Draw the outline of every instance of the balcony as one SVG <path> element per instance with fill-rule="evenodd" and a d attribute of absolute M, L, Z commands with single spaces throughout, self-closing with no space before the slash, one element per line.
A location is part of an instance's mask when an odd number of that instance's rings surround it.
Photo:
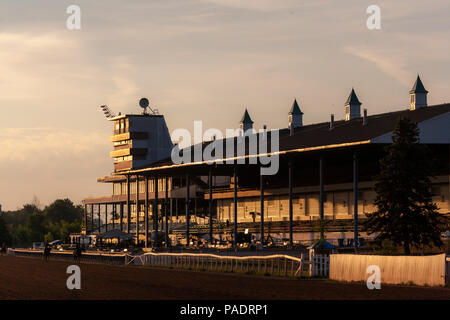
<path fill-rule="evenodd" d="M 127 140 L 134 140 L 132 139 L 139 140 L 143 140 L 148 138 L 148 133 L 144 132 L 125 132 L 127 133 L 116 134 L 110 137 L 110 141 L 113 142 L 117 142 Z"/>
<path fill-rule="evenodd" d="M 125 149 L 121 149 L 115 150 L 110 152 L 110 156 L 111 158 L 127 156 L 134 155 L 146 155 L 148 150 L 147 148 L 123 148 Z"/>
<path fill-rule="evenodd" d="M 131 160 L 127 161 L 125 161 L 119 162 L 114 164 L 114 169 L 117 173 L 117 171 L 126 170 L 132 169 L 132 165 L 133 161 Z"/>

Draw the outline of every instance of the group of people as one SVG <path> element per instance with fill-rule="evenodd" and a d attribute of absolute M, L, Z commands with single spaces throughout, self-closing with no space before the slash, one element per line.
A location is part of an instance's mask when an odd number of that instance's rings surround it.
<path fill-rule="evenodd" d="M 77 243 L 76 246 L 73 251 L 73 255 L 74 261 L 80 261 L 80 260 L 82 253 L 82 249 L 79 243 Z M 46 242 L 43 252 L 43 259 L 46 261 L 48 261 L 51 251 L 51 246 L 47 243 Z"/>

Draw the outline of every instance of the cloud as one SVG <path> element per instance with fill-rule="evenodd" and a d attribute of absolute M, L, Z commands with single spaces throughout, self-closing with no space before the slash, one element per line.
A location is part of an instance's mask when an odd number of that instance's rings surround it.
<path fill-rule="evenodd" d="M 84 78 L 87 73 L 85 68 L 72 68 L 79 45 L 76 39 L 68 37 L 64 37 L 60 34 L 56 33 L 42 34 L 20 33 L 6 33 L 0 33 L 0 47 L 3 48 L 0 52 L 0 82 L 2 86 L 2 95 L 1 99 L 20 100 L 35 100 L 48 97 L 50 92 L 49 83 L 54 94 L 59 89 L 64 89 L 66 84 L 65 80 L 70 77 Z"/>
<path fill-rule="evenodd" d="M 220 6 L 227 7 L 260 11 L 270 11 L 284 9 L 289 8 L 295 5 L 299 1 L 291 0 L 277 0 L 279 1 L 271 0 L 248 0 L 244 1 L 240 0 L 201 0 L 202 2 L 215 4 Z"/>
<path fill-rule="evenodd" d="M 5 161 L 24 162 L 29 166 L 33 163 L 38 163 L 45 160 L 57 161 L 58 158 L 78 158 L 92 153 L 96 153 L 99 148 L 105 148 L 107 137 L 105 133 L 99 132 L 84 132 L 80 130 L 43 127 L 37 127 L 35 128 L 3 128 L 0 132 L 0 164 Z"/>
<path fill-rule="evenodd" d="M 344 51 L 350 54 L 358 57 L 376 65 L 377 68 L 402 84 L 407 87 L 411 84 L 411 81 L 414 77 L 414 73 L 408 70 L 408 65 L 406 59 L 401 55 L 396 54 L 387 50 L 375 50 L 363 47 L 355 47 L 349 46 L 344 48 Z"/>
<path fill-rule="evenodd" d="M 5 210 L 15 209 L 19 204 L 23 204 L 35 195 L 45 204 L 60 198 L 68 197 L 77 203 L 86 196 L 98 194 L 102 192 L 109 193 L 109 185 L 95 183 L 96 177 L 109 174 L 112 170 L 112 162 L 108 155 L 111 147 L 108 141 L 108 134 L 100 131 L 93 131 L 89 132 L 82 130 L 47 127 L 36 127 L 34 128 L 3 128 L 0 132 L 0 174 L 2 178 L 0 182 L 0 202 Z"/>
<path fill-rule="evenodd" d="M 121 56 L 113 59 L 111 68 L 112 72 L 111 79 L 115 87 L 114 92 L 106 99 L 111 102 L 116 106 L 127 106 L 131 102 L 135 101 L 139 92 L 139 88 L 134 79 L 137 78 L 135 66 L 131 63 L 127 57 Z"/>

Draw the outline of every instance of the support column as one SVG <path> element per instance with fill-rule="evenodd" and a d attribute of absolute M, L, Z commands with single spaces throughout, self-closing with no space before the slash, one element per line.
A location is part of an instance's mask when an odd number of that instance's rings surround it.
<path fill-rule="evenodd" d="M 106 203 L 105 206 L 105 232 L 109 231 L 108 230 L 108 203 Z"/>
<path fill-rule="evenodd" d="M 88 231 L 87 233 L 88 229 L 88 217 L 87 204 L 85 204 L 84 209 L 84 216 L 85 214 L 84 218 L 85 222 L 84 220 L 86 233 L 87 235 Z"/>
<path fill-rule="evenodd" d="M 190 231 L 189 227 L 190 217 L 189 207 L 190 205 L 190 178 L 188 174 L 186 176 L 186 204 L 185 208 L 186 218 L 186 236 L 187 246 L 189 246 L 190 242 Z"/>
<path fill-rule="evenodd" d="M 101 204 L 98 204 L 98 231 L 100 234 L 101 230 Z"/>
<path fill-rule="evenodd" d="M 209 173 L 208 177 L 209 191 L 209 232 L 210 242 L 212 245 L 213 241 L 213 208 L 212 189 L 212 170 L 210 170 Z"/>
<path fill-rule="evenodd" d="M 292 249 L 293 246 L 293 162 L 291 158 L 289 161 L 289 244 Z"/>
<path fill-rule="evenodd" d="M 168 219 L 169 204 L 168 193 L 168 189 L 169 179 L 166 175 L 165 180 L 165 201 L 164 205 L 165 215 L 165 239 L 166 247 L 169 247 L 169 238 Z"/>
<path fill-rule="evenodd" d="M 117 211 L 117 205 L 118 204 L 114 203 L 112 205 L 112 228 L 114 231 L 115 227 L 115 219 Z"/>
<path fill-rule="evenodd" d="M 324 187 L 324 161 L 323 156 L 320 156 L 319 165 L 320 184 L 319 205 L 319 210 L 321 223 L 320 230 L 320 239 L 323 240 L 324 238 Z"/>
<path fill-rule="evenodd" d="M 136 175 L 136 214 L 136 244 L 139 245 L 139 206 L 139 175 Z"/>
<path fill-rule="evenodd" d="M 264 176 L 260 171 L 260 215 L 261 221 L 260 230 L 260 236 L 261 246 L 263 249 L 264 243 Z"/>
<path fill-rule="evenodd" d="M 123 210 L 124 206 L 123 203 L 121 203 L 119 204 L 120 216 L 120 223 L 119 221 L 120 227 L 120 231 L 123 231 Z"/>
<path fill-rule="evenodd" d="M 195 196 L 194 201 L 194 222 L 197 223 L 198 223 L 197 218 L 197 199 Z"/>
<path fill-rule="evenodd" d="M 147 249 L 148 245 L 148 235 L 149 213 L 149 190 L 148 185 L 149 181 L 148 176 L 145 176 L 145 215 L 144 219 L 145 227 L 145 246 Z"/>
<path fill-rule="evenodd" d="M 153 183 L 155 198 L 153 202 L 152 212 L 153 222 L 153 231 L 155 235 L 155 239 L 153 243 L 154 245 L 159 246 L 158 239 L 158 220 L 159 216 L 158 207 L 158 178 L 156 175 L 153 180 L 154 180 L 154 185 Z"/>
<path fill-rule="evenodd" d="M 178 212 L 179 214 L 178 209 L 178 198 L 175 198 L 175 210 L 176 220 L 178 223 Z"/>
<path fill-rule="evenodd" d="M 238 218 L 237 197 L 237 169 L 235 165 L 233 172 L 234 184 L 234 239 L 233 239 L 235 249 L 237 246 L 238 224 L 237 223 Z"/>
<path fill-rule="evenodd" d="M 90 209 L 91 213 L 91 232 L 95 231 L 94 230 L 94 206 L 95 205 L 91 204 L 91 211 Z"/>
<path fill-rule="evenodd" d="M 359 175 L 358 168 L 358 158 L 356 152 L 353 155 L 353 183 L 354 205 L 354 244 L 355 252 L 359 251 L 358 250 L 359 239 L 358 230 L 358 173 Z"/>
<path fill-rule="evenodd" d="M 169 201 L 170 201 L 170 221 L 171 221 L 170 225 L 172 228 L 173 224 L 173 201 L 172 194 Z"/>
<path fill-rule="evenodd" d="M 127 175 L 127 198 L 126 202 L 127 210 L 127 230 L 126 228 L 128 235 L 130 232 L 130 221 L 131 223 L 130 214 L 131 209 L 130 196 L 130 177 L 131 176 Z"/>

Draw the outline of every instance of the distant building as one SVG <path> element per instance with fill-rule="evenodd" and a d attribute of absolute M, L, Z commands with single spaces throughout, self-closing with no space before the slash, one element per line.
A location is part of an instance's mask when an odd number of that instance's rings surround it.
<path fill-rule="evenodd" d="M 307 125 L 303 124 L 303 113 L 295 100 L 288 114 L 288 128 L 280 129 L 280 169 L 276 175 L 260 178 L 260 166 L 247 162 L 236 166 L 224 164 L 209 165 L 199 161 L 181 165 L 173 164 L 169 155 L 172 145 L 165 122 L 163 117 L 126 115 L 111 119 L 115 126 L 111 141 L 115 144 L 110 156 L 114 158 L 114 173 L 97 181 L 112 184 L 112 196 L 84 199 L 86 211 L 85 222 L 87 234 L 117 228 L 136 235 L 145 244 L 152 230 L 165 230 L 165 204 L 167 204 L 168 226 L 172 240 L 186 242 L 186 237 L 208 237 L 211 230 L 213 238 L 231 240 L 246 229 L 256 240 L 262 235 L 283 241 L 309 243 L 318 237 L 317 223 L 320 218 L 325 219 L 327 240 L 335 244 L 344 245 L 354 240 L 354 218 L 364 219 L 366 213 L 373 212 L 376 208 L 373 203 L 375 196 L 373 176 L 378 173 L 378 161 L 384 154 L 384 146 L 390 143 L 394 128 L 399 118 L 406 117 L 417 123 L 420 130 L 420 142 L 428 145 L 433 154 L 439 161 L 434 169 L 433 188 L 433 199 L 442 213 L 450 213 L 449 195 L 450 104 L 427 106 L 427 92 L 419 76 L 411 92 L 410 108 L 368 116 L 366 108 L 361 116 L 361 104 L 353 88 L 344 106 L 345 119 L 335 121 L 331 115 L 331 121 Z M 254 123 L 246 109 L 239 127 L 244 130 L 252 128 Z M 364 232 L 358 232 L 359 238 L 368 238 Z M 203 148 L 212 142 L 203 142 Z"/>

